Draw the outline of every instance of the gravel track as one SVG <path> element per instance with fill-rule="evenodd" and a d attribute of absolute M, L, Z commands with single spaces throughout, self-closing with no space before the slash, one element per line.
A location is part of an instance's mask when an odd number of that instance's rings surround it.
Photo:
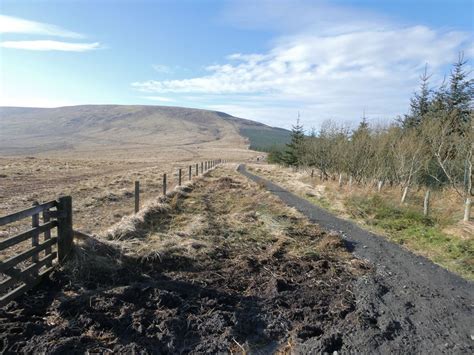
<path fill-rule="evenodd" d="M 357 307 L 364 312 L 370 326 L 365 329 L 357 329 L 343 335 L 345 349 L 356 352 L 385 353 L 423 353 L 472 354 L 474 350 L 474 325 L 472 308 L 474 304 L 474 288 L 472 283 L 444 269 L 425 258 L 414 254 L 382 237 L 362 229 L 354 223 L 337 217 L 267 180 L 247 172 L 244 165 L 240 165 L 237 170 L 250 179 L 262 185 L 288 205 L 293 207 L 324 228 L 340 232 L 352 251 L 357 257 L 366 259 L 376 266 L 376 274 L 358 279 L 354 290 Z M 308 352 L 311 348 L 311 344 L 306 344 Z"/>

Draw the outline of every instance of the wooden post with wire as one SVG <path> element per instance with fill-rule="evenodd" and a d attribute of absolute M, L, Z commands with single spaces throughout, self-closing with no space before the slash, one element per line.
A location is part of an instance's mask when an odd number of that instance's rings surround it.
<path fill-rule="evenodd" d="M 135 181 L 135 213 L 138 213 L 140 208 L 140 192 L 139 181 Z"/>
<path fill-rule="evenodd" d="M 163 195 L 166 195 L 167 191 L 167 176 L 165 172 L 163 175 Z"/>

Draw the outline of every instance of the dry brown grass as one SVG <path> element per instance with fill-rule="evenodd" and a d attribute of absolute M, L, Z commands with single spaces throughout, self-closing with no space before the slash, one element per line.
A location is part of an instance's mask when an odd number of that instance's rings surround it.
<path fill-rule="evenodd" d="M 188 175 L 187 166 L 203 161 L 223 157 L 228 154 L 234 159 L 247 159 L 256 153 L 246 150 L 234 149 L 232 154 L 229 150 L 197 150 L 192 153 L 175 149 L 174 153 L 170 155 L 149 153 L 143 155 L 143 159 L 110 160 L 86 159 L 76 160 L 68 158 L 59 159 L 26 157 L 10 158 L 0 158 L 0 216 L 27 208 L 35 201 L 43 202 L 55 199 L 61 195 L 71 195 L 73 199 L 74 217 L 74 224 L 76 228 L 88 233 L 96 233 L 118 221 L 124 216 L 133 211 L 134 201 L 133 196 L 135 180 L 139 180 L 141 187 L 141 198 L 144 204 L 162 195 L 162 174 L 167 172 L 169 189 L 172 189 L 177 182 L 177 168 L 183 168 L 183 179 L 187 181 Z M 19 231 L 16 225 L 0 229 L 0 234 L 11 234 Z"/>
<path fill-rule="evenodd" d="M 399 203 L 402 191 L 399 187 L 384 186 L 379 193 L 375 185 L 360 185 L 354 184 L 350 188 L 346 180 L 341 188 L 337 180 L 328 180 L 322 181 L 316 176 L 311 179 L 310 172 L 302 170 L 295 172 L 290 169 L 275 165 L 259 164 L 251 164 L 248 169 L 259 175 L 267 178 L 318 205 L 346 219 L 352 219 L 371 230 L 405 246 L 410 249 L 469 279 L 473 278 L 474 253 L 472 247 L 474 240 L 474 221 L 462 222 L 463 207 L 462 202 L 453 190 L 435 191 L 431 194 L 431 211 L 429 220 L 424 221 L 422 216 L 424 191 L 411 189 L 406 202 L 402 207 Z M 366 203 L 365 207 L 356 203 Z M 372 214 L 366 214 L 372 209 Z M 404 213 L 407 215 L 397 216 Z"/>
<path fill-rule="evenodd" d="M 139 214 L 127 216 L 97 236 L 77 243 L 76 257 L 66 266 L 77 279 L 83 281 L 94 277 L 94 272 L 112 275 L 124 266 L 125 260 L 133 260 L 133 263 L 157 266 L 185 262 L 192 260 L 193 265 L 206 265 L 214 263 L 221 252 L 231 253 L 230 257 L 244 262 L 249 255 L 259 258 L 273 258 L 283 254 L 298 258 L 318 258 L 319 254 L 331 255 L 352 268 L 353 258 L 347 251 L 339 235 L 334 232 L 326 232 L 310 222 L 297 211 L 284 205 L 280 200 L 256 184 L 247 180 L 235 171 L 235 167 L 230 165 L 226 167 L 219 167 L 201 179 L 177 188 L 165 197 L 145 207 Z M 353 267 L 355 274 L 361 267 Z"/>
<path fill-rule="evenodd" d="M 401 188 L 396 186 L 392 187 L 384 185 L 380 193 L 377 190 L 375 185 L 355 184 L 350 188 L 347 181 L 343 181 L 343 186 L 339 187 L 338 181 L 329 179 L 322 181 L 315 175 L 312 179 L 309 171 L 302 170 L 295 172 L 290 169 L 276 165 L 258 164 L 249 164 L 248 169 L 281 184 L 296 193 L 318 202 L 322 206 L 345 217 L 350 217 L 344 202 L 349 195 L 380 196 L 385 200 L 396 203 L 400 200 L 402 192 Z M 431 191 L 430 206 L 431 215 L 442 221 L 446 227 L 446 231 L 450 231 L 460 238 L 470 238 L 473 234 L 474 222 L 462 222 L 463 212 L 463 202 L 455 192 L 449 189 L 439 191 Z M 423 201 L 425 190 L 412 188 L 409 192 L 405 206 L 423 212 Z"/>

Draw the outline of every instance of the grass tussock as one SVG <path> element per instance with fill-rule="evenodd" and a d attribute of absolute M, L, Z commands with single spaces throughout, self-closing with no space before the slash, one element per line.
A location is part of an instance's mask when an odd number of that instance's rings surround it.
<path fill-rule="evenodd" d="M 75 254 L 66 267 L 76 282 L 95 285 L 124 282 L 124 272 L 132 281 L 145 277 L 148 271 L 173 272 L 179 270 L 207 270 L 217 267 L 224 259 L 240 265 L 249 263 L 249 258 L 262 260 L 286 257 L 308 260 L 330 259 L 339 264 L 349 265 L 353 258 L 347 251 L 341 238 L 337 233 L 324 231 L 310 222 L 295 210 L 287 207 L 264 189 L 246 179 L 229 168 L 222 168 L 211 172 L 201 179 L 177 188 L 155 202 L 146 206 L 137 214 L 125 217 L 102 234 L 78 244 Z"/>

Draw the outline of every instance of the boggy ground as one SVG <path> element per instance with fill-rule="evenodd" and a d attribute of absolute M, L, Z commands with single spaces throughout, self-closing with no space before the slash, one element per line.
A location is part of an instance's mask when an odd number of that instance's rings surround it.
<path fill-rule="evenodd" d="M 138 215 L 126 218 L 103 235 L 80 243 L 71 261 L 38 288 L 0 310 L 1 352 L 33 352 L 66 353 L 90 351 L 134 351 L 148 353 L 252 352 L 257 353 L 307 351 L 332 353 L 351 349 L 351 335 L 371 328 L 369 340 L 376 339 L 378 343 L 393 339 L 397 330 L 396 324 L 375 324 L 366 307 L 360 307 L 353 292 L 354 285 L 371 279 L 373 271 L 369 264 L 353 257 L 337 234 L 325 232 L 294 210 L 287 207 L 265 190 L 236 173 L 233 166 L 219 168 L 191 185 L 146 208 Z"/>

